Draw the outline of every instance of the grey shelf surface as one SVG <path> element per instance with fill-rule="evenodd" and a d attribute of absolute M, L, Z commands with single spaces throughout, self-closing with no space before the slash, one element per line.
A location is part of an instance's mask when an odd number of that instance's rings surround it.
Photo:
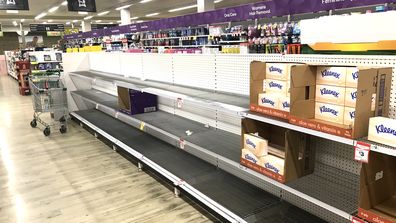
<path fill-rule="evenodd" d="M 235 134 L 220 130 L 206 128 L 203 124 L 162 111 L 157 112 L 141 114 L 130 116 L 132 118 L 156 127 L 173 135 L 179 137 L 204 149 L 231 160 L 231 165 L 238 169 L 240 158 L 240 136 Z M 352 214 L 357 210 L 357 190 L 359 183 L 359 176 L 350 173 L 346 171 L 322 164 L 318 163 L 314 173 L 291 182 L 278 190 L 289 190 L 288 187 L 303 192 L 305 196 L 309 196 L 347 213 Z M 103 102 L 107 102 L 114 101 L 110 104 L 116 104 L 117 97 L 95 90 L 72 91 L 72 93 L 99 104 L 103 105 Z M 188 136 L 184 132 L 188 130 L 193 131 L 192 135 Z M 110 107 L 115 111 L 119 111 L 117 107 Z M 154 151 L 158 154 L 158 149 Z M 152 152 L 149 148 L 148 153 Z M 326 193 L 322 193 L 325 189 Z"/>
<path fill-rule="evenodd" d="M 205 101 L 209 103 L 222 103 L 231 105 L 239 107 L 247 110 L 249 107 L 249 97 L 247 96 L 232 94 L 210 91 L 210 90 L 194 88 L 177 85 L 174 85 L 169 83 L 146 80 L 145 81 L 135 78 L 126 78 L 122 76 L 113 74 L 94 71 L 76 71 L 71 73 L 91 78 L 103 79 L 103 80 L 111 82 L 123 82 L 135 85 L 138 89 L 152 88 L 171 92 L 185 95 L 195 99 L 199 99 Z"/>
<path fill-rule="evenodd" d="M 135 115 L 132 116 L 132 117 L 161 129 L 187 141 L 199 146 L 238 163 L 240 159 L 240 136 L 238 135 L 221 130 L 210 128 L 206 128 L 203 124 L 178 116 L 162 111 L 155 112 Z M 95 102 L 109 107 L 117 111 L 118 111 L 117 97 L 97 90 L 81 90 L 72 92 L 72 94 L 75 94 Z M 189 137 L 186 133 L 187 130 L 192 131 L 192 133 Z"/>
<path fill-rule="evenodd" d="M 97 110 L 87 110 L 75 112 L 80 116 L 97 127 L 103 130 L 151 160 L 182 179 L 210 198 L 244 219 L 248 222 L 262 222 L 309 223 L 324 222 L 324 221 L 300 209 L 280 200 L 274 196 L 269 194 L 262 190 L 222 170 L 218 169 L 212 165 L 190 154 L 165 143 L 154 137 L 148 134 L 138 130 L 124 123 Z"/>

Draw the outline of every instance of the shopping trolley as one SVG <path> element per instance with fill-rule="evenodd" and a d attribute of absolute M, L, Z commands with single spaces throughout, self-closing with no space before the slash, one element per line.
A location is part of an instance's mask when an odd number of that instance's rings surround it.
<path fill-rule="evenodd" d="M 33 103 L 34 113 L 33 119 L 30 124 L 32 128 L 36 128 L 38 123 L 42 124 L 46 128 L 44 128 L 43 132 L 45 136 L 49 136 L 51 132 L 51 127 L 59 127 L 59 129 L 62 134 L 67 132 L 68 109 L 67 96 L 67 91 L 58 75 L 51 75 L 47 76 L 29 76 L 29 85 L 30 85 Z M 44 117 L 43 118 L 44 114 L 49 114 L 49 117 Z"/>

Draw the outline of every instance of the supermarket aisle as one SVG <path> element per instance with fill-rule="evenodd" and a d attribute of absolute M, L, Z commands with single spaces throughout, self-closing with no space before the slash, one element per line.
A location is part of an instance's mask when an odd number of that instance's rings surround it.
<path fill-rule="evenodd" d="M 205 216 L 199 211 L 196 205 L 174 197 L 171 191 L 144 172 L 138 172 L 135 166 L 89 134 L 74 123 L 71 124 L 69 131 L 65 136 L 54 131 L 49 138 L 44 137 L 41 130 L 31 129 L 29 125 L 32 115 L 31 98 L 19 96 L 17 82 L 6 76 L 0 76 L 0 223 L 11 222 L 154 222 L 213 222 L 212 216 Z"/>

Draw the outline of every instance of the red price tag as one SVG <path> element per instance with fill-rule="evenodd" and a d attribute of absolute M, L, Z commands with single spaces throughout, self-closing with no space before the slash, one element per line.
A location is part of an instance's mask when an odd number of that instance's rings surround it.
<path fill-rule="evenodd" d="M 185 145 L 185 141 L 184 140 L 180 138 L 179 143 L 179 145 L 180 149 L 184 149 Z"/>
<path fill-rule="evenodd" d="M 357 161 L 365 163 L 368 163 L 369 159 L 369 154 L 371 145 L 367 143 L 363 142 L 356 141 L 355 146 L 355 155 L 354 159 Z"/>
<path fill-rule="evenodd" d="M 354 216 L 353 215 L 351 222 L 352 223 L 365 223 L 365 221 L 361 219 Z"/>

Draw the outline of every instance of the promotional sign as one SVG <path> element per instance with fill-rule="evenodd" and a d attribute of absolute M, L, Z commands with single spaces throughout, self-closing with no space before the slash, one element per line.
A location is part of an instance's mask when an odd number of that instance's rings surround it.
<path fill-rule="evenodd" d="M 0 10 L 29 10 L 29 7 L 28 0 L 0 0 Z"/>
<path fill-rule="evenodd" d="M 96 12 L 96 4 L 95 0 L 67 0 L 68 4 L 68 10 L 71 11 L 79 11 L 92 12 Z"/>
<path fill-rule="evenodd" d="M 42 32 L 55 31 L 62 32 L 66 29 L 65 28 L 63 24 L 30 24 L 30 31 L 33 32 Z"/>
<path fill-rule="evenodd" d="M 79 33 L 79 29 L 77 28 L 66 28 L 64 32 L 65 35 L 69 35 Z"/>
<path fill-rule="evenodd" d="M 365 163 L 368 163 L 369 157 L 370 148 L 370 144 L 362 142 L 356 142 L 355 145 L 355 155 L 354 159 L 357 161 Z"/>
<path fill-rule="evenodd" d="M 47 34 L 47 36 L 52 37 L 56 37 L 61 36 L 62 33 L 59 31 L 48 31 Z"/>

